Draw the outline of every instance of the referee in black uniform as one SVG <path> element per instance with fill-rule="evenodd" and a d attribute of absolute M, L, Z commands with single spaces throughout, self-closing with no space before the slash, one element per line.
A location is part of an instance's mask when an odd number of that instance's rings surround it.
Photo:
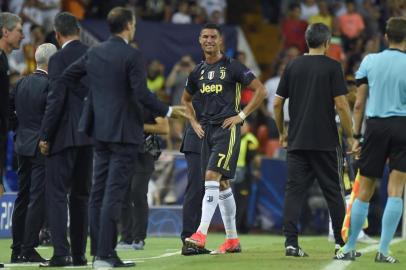
<path fill-rule="evenodd" d="M 331 32 L 324 24 L 317 23 L 308 27 L 305 36 L 309 49 L 309 53 L 292 60 L 286 67 L 277 90 L 274 105 L 275 118 L 279 133 L 281 143 L 285 145 L 286 135 L 283 122 L 283 107 L 285 100 L 289 98 L 289 114 L 290 118 L 287 145 L 288 178 L 285 191 L 284 220 L 283 230 L 286 238 L 286 256 L 304 257 L 308 255 L 298 246 L 298 234 L 297 223 L 307 190 L 316 177 L 327 201 L 332 221 L 336 245 L 342 246 L 344 243 L 341 237 L 341 228 L 345 214 L 345 203 L 341 184 L 343 160 L 335 119 L 335 107 L 339 116 L 344 133 L 348 139 L 347 144 L 350 150 L 353 142 L 352 123 L 349 106 L 346 98 L 347 90 L 340 63 L 330 58 L 325 55 L 330 43 Z"/>

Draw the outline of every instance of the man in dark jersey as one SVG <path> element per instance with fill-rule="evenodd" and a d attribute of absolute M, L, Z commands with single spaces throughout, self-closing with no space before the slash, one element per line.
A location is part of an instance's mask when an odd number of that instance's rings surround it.
<path fill-rule="evenodd" d="M 187 124 L 180 150 L 185 156 L 187 167 L 187 173 L 188 183 L 185 191 L 183 205 L 183 220 L 181 238 L 183 245 L 181 254 L 185 256 L 205 254 L 210 253 L 210 251 L 204 248 L 195 247 L 186 244 L 185 239 L 191 236 L 197 229 L 199 225 L 201 217 L 201 209 L 204 192 L 204 182 L 203 171 L 201 168 L 201 153 L 202 139 L 198 137 L 198 136 L 190 124 Z M 192 103 L 197 119 L 200 119 L 202 102 L 201 101 L 201 95 L 198 94 L 193 96 Z"/>
<path fill-rule="evenodd" d="M 137 155 L 135 159 L 135 163 L 133 175 L 129 183 L 129 187 L 127 191 L 122 205 L 121 224 L 121 240 L 117 245 L 116 250 L 120 250 L 131 249 L 140 250 L 144 249 L 147 233 L 149 209 L 147 196 L 148 192 L 148 184 L 155 167 L 155 160 L 159 158 L 160 148 L 157 136 L 169 134 L 169 123 L 168 119 L 156 115 L 144 106 L 143 108 L 144 124 L 144 143 L 140 145 Z"/>
<path fill-rule="evenodd" d="M 233 252 L 240 252 L 241 248 L 237 234 L 235 220 L 236 207 L 232 191 L 228 180 L 234 178 L 240 145 L 240 125 L 249 114 L 259 107 L 266 95 L 266 89 L 250 70 L 238 61 L 225 57 L 221 50 L 222 40 L 220 28 L 214 24 L 207 24 L 201 30 L 199 40 L 206 60 L 200 63 L 189 76 L 183 96 L 182 101 L 186 106 L 191 118 L 191 124 L 196 133 L 203 141 L 201 155 L 202 167 L 205 179 L 205 193 L 202 204 L 202 216 L 198 230 L 184 241 L 190 245 L 202 248 L 205 246 L 208 229 L 215 210 L 218 204 L 224 222 L 226 233 L 226 240 L 214 254 Z M 240 110 L 241 88 L 247 86 L 254 90 L 255 94 L 244 110 Z M 196 94 L 201 95 L 201 116 L 198 122 L 192 103 L 192 97 Z"/>
<path fill-rule="evenodd" d="M 8 124 L 8 111 L 9 89 L 9 70 L 7 54 L 11 53 L 11 51 L 19 48 L 22 40 L 24 37 L 22 30 L 22 22 L 21 18 L 14 14 L 6 12 L 2 12 L 0 15 L 0 197 L 4 194 L 3 177 L 5 163 Z M 0 263 L 0 268 L 4 268 L 4 265 Z"/>
<path fill-rule="evenodd" d="M 283 107 L 285 100 L 289 98 L 289 131 L 287 139 L 287 155 L 288 177 L 285 190 L 284 213 L 284 224 L 283 229 L 286 239 L 285 244 L 286 256 L 303 257 L 308 255 L 298 246 L 298 232 L 297 223 L 307 190 L 316 177 L 327 202 L 332 221 L 337 250 L 344 243 L 341 237 L 341 228 L 345 214 L 345 204 L 341 184 L 343 160 L 335 119 L 335 108 L 340 118 L 340 123 L 347 140 L 347 146 L 350 150 L 353 142 L 351 114 L 346 97 L 347 89 L 340 63 L 324 55 L 330 44 L 331 33 L 323 23 L 316 23 L 307 28 L 305 37 L 309 48 L 309 53 L 296 58 L 288 63 L 281 78 L 274 101 L 274 112 L 280 138 L 281 145 L 286 143 L 286 133 L 284 128 Z"/>
<path fill-rule="evenodd" d="M 5 162 L 7 138 L 7 133 L 8 129 L 7 125 L 8 119 L 9 73 L 9 70 L 7 54 L 9 54 L 20 47 L 21 42 L 24 37 L 22 29 L 22 22 L 21 18 L 14 14 L 6 12 L 2 12 L 0 15 L 0 195 L 1 197 L 4 191 L 3 182 L 3 177 Z"/>

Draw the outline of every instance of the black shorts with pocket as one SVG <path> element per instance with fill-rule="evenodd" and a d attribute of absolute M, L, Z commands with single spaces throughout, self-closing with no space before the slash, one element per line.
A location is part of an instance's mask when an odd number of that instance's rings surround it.
<path fill-rule="evenodd" d="M 405 133 L 406 127 L 406 117 L 398 117 L 378 118 L 370 118 L 366 120 L 366 129 L 364 138 L 364 142 L 361 151 L 360 163 L 359 161 L 361 175 L 376 178 L 382 178 L 385 164 L 389 158 L 389 166 L 390 170 L 395 169 L 406 173 L 406 137 Z"/>
<path fill-rule="evenodd" d="M 202 167 L 205 176 L 205 171 L 209 170 L 217 172 L 221 174 L 223 179 L 234 179 L 240 147 L 240 125 L 236 125 L 231 129 L 223 129 L 220 124 L 212 125 L 214 124 L 208 124 L 204 126 L 205 135 L 203 139 L 203 143 L 201 155 L 202 161 Z"/>

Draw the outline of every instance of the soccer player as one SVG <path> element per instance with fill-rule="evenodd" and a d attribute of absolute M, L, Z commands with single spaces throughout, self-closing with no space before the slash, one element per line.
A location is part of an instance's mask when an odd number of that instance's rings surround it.
<path fill-rule="evenodd" d="M 204 139 L 201 153 L 202 167 L 205 171 L 205 193 L 202 204 L 202 215 L 198 229 L 191 237 L 184 239 L 189 245 L 201 248 L 205 246 L 209 226 L 217 205 L 219 206 L 226 232 L 226 240 L 215 253 L 240 252 L 241 248 L 237 233 L 235 220 L 236 208 L 235 202 L 229 181 L 234 177 L 240 145 L 240 125 L 249 114 L 259 107 L 266 95 L 266 89 L 250 70 L 238 61 L 225 57 L 221 50 L 223 43 L 220 28 L 214 24 L 207 24 L 201 30 L 199 40 L 206 60 L 200 63 L 189 76 L 182 99 L 191 117 L 191 125 L 199 137 Z M 244 109 L 240 111 L 240 93 L 242 88 L 247 86 L 254 90 L 256 94 Z M 192 103 L 192 96 L 196 94 L 202 95 L 202 109 L 200 122 L 197 121 Z"/>
<path fill-rule="evenodd" d="M 374 192 L 377 179 L 382 178 L 385 164 L 388 157 L 390 172 L 388 186 L 388 198 L 382 220 L 382 229 L 379 249 L 375 257 L 375 262 L 390 263 L 398 263 L 397 259 L 389 255 L 389 244 L 393 237 L 401 217 L 403 209 L 402 195 L 406 181 L 406 137 L 402 131 L 406 125 L 406 78 L 404 74 L 406 67 L 406 19 L 401 17 L 389 19 L 386 25 L 386 32 L 385 36 L 389 43 L 389 48 L 380 53 L 367 55 L 363 60 L 356 74 L 356 78 L 358 86 L 357 93 L 357 98 L 354 111 L 354 137 L 360 139 L 363 116 L 365 110 L 366 122 L 366 129 L 364 137 L 364 143 L 361 150 L 358 140 L 353 144 L 353 151 L 360 154 L 360 172 L 361 178 L 359 196 L 354 202 L 352 208 L 349 240 L 343 248 L 336 254 L 335 259 L 346 260 L 355 260 L 354 252 L 358 234 L 362 227 L 368 214 L 369 202 Z"/>
<path fill-rule="evenodd" d="M 278 87 L 274 101 L 274 112 L 281 143 L 284 145 L 286 136 L 284 126 L 283 107 L 285 100 L 289 98 L 289 113 L 290 119 L 287 146 L 287 156 L 288 176 L 285 193 L 283 230 L 286 238 L 285 244 L 286 256 L 303 257 L 308 255 L 298 246 L 298 232 L 297 223 L 307 190 L 312 184 L 316 177 L 326 199 L 333 224 L 336 247 L 344 245 L 341 235 L 341 228 L 345 214 L 345 204 L 340 184 L 342 161 L 341 149 L 335 119 L 335 108 L 339 116 L 341 126 L 348 141 L 347 144 L 350 149 L 353 142 L 351 114 L 346 97 L 347 89 L 340 63 L 330 58 L 325 55 L 330 43 L 331 34 L 327 26 L 321 23 L 316 23 L 307 28 L 305 36 L 309 49 L 309 53 L 296 58 L 287 64 Z"/>

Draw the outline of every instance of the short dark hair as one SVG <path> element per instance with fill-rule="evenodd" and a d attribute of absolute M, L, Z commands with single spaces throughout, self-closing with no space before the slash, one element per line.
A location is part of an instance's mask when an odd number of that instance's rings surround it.
<path fill-rule="evenodd" d="M 222 33 L 221 29 L 219 25 L 214 23 L 208 23 L 206 24 L 202 27 L 201 31 L 205 29 L 212 29 L 217 30 L 220 36 L 222 35 Z"/>
<path fill-rule="evenodd" d="M 318 48 L 326 42 L 329 41 L 331 37 L 331 33 L 329 29 L 325 24 L 321 23 L 314 23 L 316 24 L 309 25 L 306 30 L 305 35 L 306 42 L 309 48 Z"/>
<path fill-rule="evenodd" d="M 298 8 L 300 9 L 300 4 L 299 4 L 295 2 L 294 2 L 290 4 L 289 3 L 288 10 L 291 11 L 292 11 Z"/>
<path fill-rule="evenodd" d="M 54 27 L 56 32 L 58 32 L 63 36 L 68 36 L 77 35 L 79 31 L 79 25 L 78 21 L 75 16 L 68 12 L 60 12 L 55 16 L 54 21 Z"/>
<path fill-rule="evenodd" d="M 130 9 L 122 7 L 118 7 L 114 8 L 108 13 L 107 20 L 111 34 L 117 34 L 123 32 L 126 28 L 128 23 L 133 21 L 135 17 L 133 13 Z"/>
<path fill-rule="evenodd" d="M 32 24 L 30 27 L 30 32 L 32 32 L 37 29 L 39 29 L 41 33 L 45 35 L 46 33 L 45 34 L 45 29 L 41 26 L 36 24 Z"/>
<path fill-rule="evenodd" d="M 386 26 L 386 32 L 389 42 L 399 43 L 403 42 L 406 38 L 406 18 L 402 17 L 392 17 L 387 21 Z"/>

